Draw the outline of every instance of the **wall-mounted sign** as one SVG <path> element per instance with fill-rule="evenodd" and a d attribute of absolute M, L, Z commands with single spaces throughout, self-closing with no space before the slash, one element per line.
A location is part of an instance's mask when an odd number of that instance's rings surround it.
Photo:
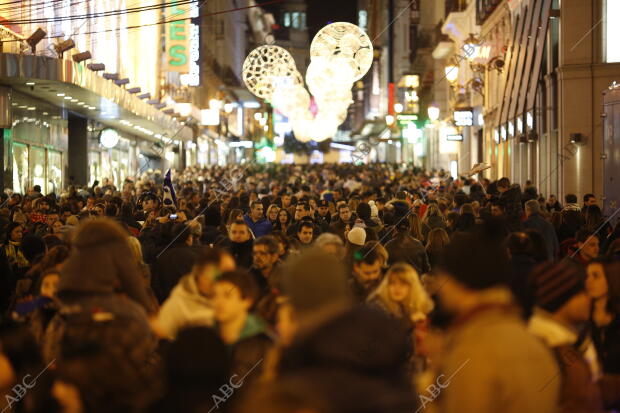
<path fill-rule="evenodd" d="M 197 18 L 199 14 L 198 2 L 194 1 L 189 4 L 179 5 L 177 0 L 172 0 L 169 7 L 165 9 L 166 11 L 166 29 L 165 47 L 166 53 L 166 70 L 172 72 L 177 72 L 182 73 L 180 79 L 182 84 L 188 86 L 198 86 L 200 82 L 200 72 L 198 63 L 200 56 L 199 52 L 200 48 L 200 32 L 199 25 L 195 24 L 193 19 Z"/>
<path fill-rule="evenodd" d="M 463 141 L 463 135 L 459 134 L 454 134 L 452 135 L 446 135 L 446 140 L 451 141 Z"/>
<path fill-rule="evenodd" d="M 401 127 L 405 127 L 414 122 L 418 120 L 418 115 L 414 114 L 399 114 L 395 117 L 397 118 L 397 122 Z"/>
<path fill-rule="evenodd" d="M 455 110 L 454 113 L 454 121 L 456 126 L 472 126 L 474 118 L 472 110 Z"/>
<path fill-rule="evenodd" d="M 190 24 L 189 19 L 189 13 L 190 9 L 186 7 L 182 7 L 178 5 L 178 0 L 172 0 L 169 7 L 165 9 L 166 13 L 166 21 L 171 21 L 165 25 L 166 27 L 166 36 L 165 40 L 166 52 L 166 62 L 167 70 L 172 72 L 189 73 L 189 28 Z"/>

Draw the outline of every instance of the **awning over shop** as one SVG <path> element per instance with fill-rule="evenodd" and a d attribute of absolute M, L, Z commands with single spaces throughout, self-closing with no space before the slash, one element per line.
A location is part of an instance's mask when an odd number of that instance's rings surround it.
<path fill-rule="evenodd" d="M 357 139 L 363 139 L 373 137 L 378 138 L 383 136 L 388 128 L 384 121 L 374 120 L 366 121 L 360 129 L 352 134 L 353 137 Z"/>
<path fill-rule="evenodd" d="M 44 56 L 24 55 L 0 53 L 0 80 L 3 84 L 12 86 L 17 91 L 45 101 L 69 111 L 77 113 L 107 125 L 156 142 L 163 134 L 178 140 L 188 140 L 193 138 L 192 130 L 175 118 L 164 113 L 110 80 L 105 79 L 96 73 L 86 68 L 84 64 Z"/>

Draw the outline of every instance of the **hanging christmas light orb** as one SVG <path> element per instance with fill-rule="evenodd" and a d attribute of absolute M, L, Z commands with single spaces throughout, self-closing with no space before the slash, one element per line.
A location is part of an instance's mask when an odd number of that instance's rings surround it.
<path fill-rule="evenodd" d="M 373 48 L 371 40 L 365 32 L 359 27 L 353 24 L 344 22 L 337 22 L 324 27 L 317 33 L 312 42 L 310 50 L 311 61 L 318 57 L 328 58 L 336 56 L 353 69 L 354 77 L 350 80 L 353 82 L 362 78 L 368 71 L 372 65 L 373 57 Z"/>
<path fill-rule="evenodd" d="M 272 45 L 265 45 L 252 50 L 243 63 L 242 72 L 242 78 L 247 88 L 255 95 L 261 98 L 270 100 L 273 93 L 279 82 L 285 82 L 301 85 L 303 84 L 303 80 L 297 69 L 293 58 L 290 53 L 281 47 Z"/>

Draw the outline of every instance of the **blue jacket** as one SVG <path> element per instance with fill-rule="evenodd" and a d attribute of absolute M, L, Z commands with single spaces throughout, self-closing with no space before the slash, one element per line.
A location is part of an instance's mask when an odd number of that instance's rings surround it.
<path fill-rule="evenodd" d="M 261 218 L 259 221 L 255 222 L 251 219 L 249 215 L 244 215 L 244 220 L 247 224 L 256 238 L 266 235 L 270 234 L 272 231 L 272 225 L 270 221 L 265 218 Z"/>

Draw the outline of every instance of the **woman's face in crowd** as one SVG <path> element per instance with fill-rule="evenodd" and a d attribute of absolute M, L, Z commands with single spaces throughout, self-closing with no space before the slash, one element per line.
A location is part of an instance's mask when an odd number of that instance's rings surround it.
<path fill-rule="evenodd" d="M 99 216 L 103 216 L 104 215 L 104 211 L 102 207 L 96 206 L 94 209 L 95 215 Z"/>
<path fill-rule="evenodd" d="M 285 224 L 287 221 L 288 216 L 284 210 L 280 210 L 278 214 L 278 219 L 280 223 Z"/>
<path fill-rule="evenodd" d="M 40 295 L 51 298 L 55 297 L 57 291 L 60 278 L 59 274 L 48 274 L 42 281 L 40 292 Z"/>
<path fill-rule="evenodd" d="M 16 227 L 11 231 L 10 237 L 10 240 L 16 242 L 21 242 L 21 241 L 23 237 L 23 228 L 20 226 Z"/>
<path fill-rule="evenodd" d="M 277 219 L 278 215 L 278 208 L 271 208 L 269 214 L 269 220 L 274 221 Z"/>
<path fill-rule="evenodd" d="M 608 294 L 608 286 L 605 274 L 603 265 L 600 263 L 592 263 L 587 267 L 586 288 L 588 293 L 591 298 L 596 299 L 604 297 Z"/>
<path fill-rule="evenodd" d="M 388 289 L 389 295 L 392 300 L 396 302 L 402 302 L 407 299 L 410 293 L 410 285 L 396 277 L 390 277 L 388 285 Z"/>

